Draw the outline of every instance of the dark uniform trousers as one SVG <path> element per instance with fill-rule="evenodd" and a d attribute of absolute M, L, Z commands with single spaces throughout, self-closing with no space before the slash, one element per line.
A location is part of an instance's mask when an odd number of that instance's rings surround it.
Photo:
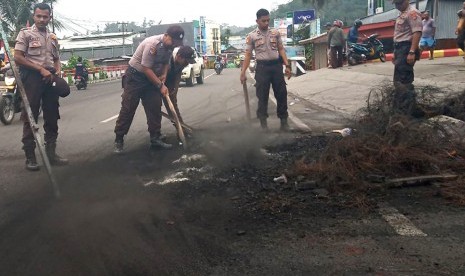
<path fill-rule="evenodd" d="M 395 95 L 393 95 L 392 103 L 394 108 L 404 113 L 411 113 L 415 107 L 416 99 L 413 82 L 414 80 L 414 66 L 407 63 L 407 57 L 411 47 L 411 42 L 409 41 L 394 43 L 394 53 L 395 57 L 394 66 L 394 75 L 393 79 L 395 88 Z M 416 60 L 418 60 L 420 56 L 418 49 L 415 55 Z"/>
<path fill-rule="evenodd" d="M 257 66 L 255 75 L 256 85 L 256 94 L 258 101 L 257 117 L 260 119 L 266 119 L 268 116 L 268 105 L 270 85 L 272 86 L 277 103 L 277 117 L 283 119 L 288 117 L 287 104 L 287 90 L 283 72 L 282 64 L 279 60 L 273 61 L 257 61 Z"/>
<path fill-rule="evenodd" d="M 44 139 L 46 144 L 55 143 L 58 136 L 58 119 L 60 118 L 59 109 L 59 91 L 67 89 L 69 92 L 69 86 L 67 86 L 66 82 L 55 82 L 56 87 L 51 84 L 46 84 L 42 79 L 42 75 L 37 71 L 21 69 L 21 77 L 32 112 L 33 118 L 37 122 L 40 106 L 42 105 L 44 123 L 43 127 L 45 132 Z M 36 146 L 33 133 L 30 127 L 27 114 L 24 108 L 23 108 L 21 116 L 23 122 L 23 136 L 22 140 L 23 144 L 23 149 L 28 150 L 33 150 Z"/>
<path fill-rule="evenodd" d="M 151 137 L 156 137 L 160 136 L 161 122 L 161 107 L 162 101 L 160 92 L 146 77 L 143 73 L 137 71 L 133 68 L 129 67 L 125 75 L 124 90 L 121 97 L 122 97 L 121 109 L 117 120 L 114 132 L 118 136 L 123 136 L 127 134 L 132 123 L 135 113 L 140 101 L 141 101 L 144 108 L 147 120 L 148 128 Z"/>
<path fill-rule="evenodd" d="M 457 41 L 457 44 L 460 49 L 462 49 L 462 51 L 465 51 L 465 30 L 463 30 L 458 33 L 456 41 Z"/>

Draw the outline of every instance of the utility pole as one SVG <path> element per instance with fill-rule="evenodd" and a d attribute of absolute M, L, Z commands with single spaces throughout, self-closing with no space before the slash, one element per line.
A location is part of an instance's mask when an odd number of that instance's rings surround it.
<path fill-rule="evenodd" d="M 419 4 L 420 0 L 416 0 L 415 3 L 416 1 L 416 9 L 419 10 Z"/>
<path fill-rule="evenodd" d="M 122 41 L 123 51 L 123 55 L 125 55 L 125 29 L 128 24 L 128 22 L 117 22 L 118 27 L 120 24 L 122 27 Z"/>

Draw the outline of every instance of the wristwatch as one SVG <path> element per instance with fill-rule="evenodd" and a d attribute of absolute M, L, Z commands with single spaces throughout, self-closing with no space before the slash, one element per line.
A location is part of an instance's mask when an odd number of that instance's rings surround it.
<path fill-rule="evenodd" d="M 161 90 L 161 89 L 164 85 L 164 83 L 162 82 L 156 86 L 159 88 L 157 89 Z"/>
<path fill-rule="evenodd" d="M 408 54 L 415 54 L 415 51 L 409 51 Z"/>

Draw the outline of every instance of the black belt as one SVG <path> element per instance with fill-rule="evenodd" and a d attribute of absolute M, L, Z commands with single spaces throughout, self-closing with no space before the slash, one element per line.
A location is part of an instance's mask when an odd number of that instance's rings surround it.
<path fill-rule="evenodd" d="M 139 71 L 133 67 L 129 66 L 128 67 L 126 71 L 127 72 L 135 75 L 144 76 L 145 78 L 145 74 L 144 73 Z"/>
<path fill-rule="evenodd" d="M 411 45 L 411 41 L 402 41 L 400 42 L 396 42 L 394 43 L 394 47 L 396 47 L 396 48 L 408 45 Z"/>
<path fill-rule="evenodd" d="M 280 59 L 276 59 L 274 60 L 258 60 L 256 61 L 258 65 L 273 65 L 281 63 Z"/>

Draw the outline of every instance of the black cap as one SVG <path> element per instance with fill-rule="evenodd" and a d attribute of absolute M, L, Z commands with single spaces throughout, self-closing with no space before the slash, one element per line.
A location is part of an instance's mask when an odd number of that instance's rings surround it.
<path fill-rule="evenodd" d="M 191 46 L 181 46 L 178 51 L 177 54 L 178 55 L 182 58 L 184 58 L 188 63 L 192 64 L 196 63 L 195 58 L 195 53 Z"/>
<path fill-rule="evenodd" d="M 182 27 L 178 25 L 172 25 L 167 29 L 166 34 L 167 34 L 172 38 L 174 47 L 178 47 L 183 45 L 184 33 L 184 31 Z"/>

